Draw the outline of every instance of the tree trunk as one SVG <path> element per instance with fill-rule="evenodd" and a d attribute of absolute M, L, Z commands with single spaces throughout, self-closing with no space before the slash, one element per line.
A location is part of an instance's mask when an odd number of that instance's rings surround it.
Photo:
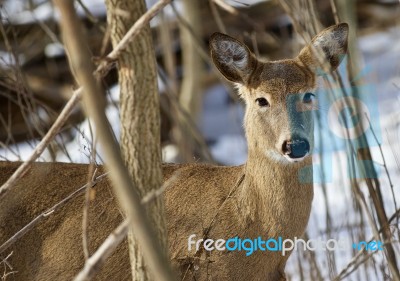
<path fill-rule="evenodd" d="M 202 78 L 204 70 L 202 58 L 199 54 L 198 50 L 201 39 L 202 32 L 201 31 L 202 21 L 200 13 L 201 7 L 199 0 L 182 1 L 183 7 L 182 19 L 186 22 L 180 24 L 180 37 L 182 49 L 183 78 L 181 88 L 179 95 L 179 101 L 183 109 L 192 117 L 196 125 L 202 106 Z M 197 143 L 191 132 L 190 125 L 185 121 L 185 117 L 180 113 L 178 117 L 183 125 L 176 131 L 175 136 L 180 152 L 180 161 L 187 162 L 194 162 L 196 154 Z"/>
<path fill-rule="evenodd" d="M 156 63 L 150 27 L 148 25 L 118 57 L 118 67 L 120 91 L 121 144 L 122 154 L 134 184 L 138 187 L 142 196 L 152 190 L 160 188 L 162 184 L 160 137 L 159 97 L 158 98 Z M 117 44 L 136 21 L 146 10 L 145 0 L 106 0 L 109 25 L 113 47 Z M 160 249 L 160 253 L 166 250 L 166 233 L 163 212 L 163 199 L 161 197 L 147 205 L 146 210 L 150 220 L 156 230 Z M 150 280 L 149 271 L 144 263 L 139 245 L 138 245 L 131 232 L 128 237 L 133 280 Z"/>

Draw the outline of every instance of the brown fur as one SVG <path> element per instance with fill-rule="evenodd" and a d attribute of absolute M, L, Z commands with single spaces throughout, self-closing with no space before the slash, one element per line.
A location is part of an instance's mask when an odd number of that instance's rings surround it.
<path fill-rule="evenodd" d="M 312 119 L 308 116 L 301 120 L 290 120 L 291 106 L 286 101 L 289 94 L 302 94 L 315 88 L 317 66 L 307 46 L 296 59 L 273 62 L 262 62 L 257 60 L 242 43 L 226 35 L 216 34 L 211 38 L 210 47 L 214 63 L 229 80 L 238 84 L 239 92 L 246 103 L 245 128 L 248 141 L 248 160 L 244 166 L 228 167 L 195 164 L 175 165 L 163 164 L 164 180 L 172 179 L 164 195 L 165 200 L 170 258 L 177 272 L 185 280 L 284 280 L 284 268 L 289 255 L 283 256 L 277 252 L 255 252 L 246 258 L 245 252 L 211 251 L 188 252 L 188 239 L 190 234 L 196 234 L 196 238 L 226 239 L 237 236 L 241 238 L 272 237 L 292 238 L 302 236 L 308 221 L 313 195 L 312 182 L 300 183 L 298 176 L 300 169 L 312 164 L 310 155 L 300 162 L 290 163 L 282 156 L 282 142 L 292 137 L 293 129 L 290 124 L 302 121 L 303 130 L 296 128 L 296 133 L 312 142 Z M 82 267 L 84 262 L 81 233 L 84 196 L 81 195 L 67 203 L 62 209 L 50 215 L 6 251 L 0 254 L 1 259 L 13 252 L 8 262 L 16 272 L 6 280 L 70 280 Z M 35 163 L 29 171 L 5 197 L 0 204 L 0 245 L 36 216 L 87 182 L 88 165 L 53 163 Z M 96 196 L 90 205 L 89 224 L 89 239 L 90 251 L 92 254 L 109 233 L 123 220 L 107 180 L 103 180 L 94 187 Z M 326 56 L 334 69 L 341 55 L 346 53 L 348 25 L 342 24 L 323 31 L 318 42 L 327 42 L 335 47 L 318 46 L 327 51 Z M 97 277 L 98 280 L 130 280 L 130 270 L 126 240 L 107 262 Z M 18 163 L 0 162 L 0 185 L 17 169 Z M 269 108 L 260 108 L 255 99 L 265 97 L 270 104 Z M 305 177 L 312 178 L 312 173 L 310 169 Z M 331 43 L 336 38 L 339 43 Z"/>

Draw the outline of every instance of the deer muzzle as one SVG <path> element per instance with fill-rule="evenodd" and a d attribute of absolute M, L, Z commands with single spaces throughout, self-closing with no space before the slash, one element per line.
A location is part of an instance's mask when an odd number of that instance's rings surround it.
<path fill-rule="evenodd" d="M 310 151 L 310 146 L 309 142 L 305 139 L 299 138 L 295 138 L 297 139 L 293 139 L 284 141 L 282 148 L 283 153 L 287 156 L 293 159 L 302 158 L 306 156 Z"/>

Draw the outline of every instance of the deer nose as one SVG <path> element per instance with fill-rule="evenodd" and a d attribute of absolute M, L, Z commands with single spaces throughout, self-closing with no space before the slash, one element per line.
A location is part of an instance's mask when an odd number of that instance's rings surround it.
<path fill-rule="evenodd" d="M 309 142 L 305 139 L 300 138 L 297 138 L 293 139 L 284 141 L 283 145 L 282 146 L 282 150 L 284 154 L 293 159 L 305 157 L 310 151 L 310 147 Z"/>

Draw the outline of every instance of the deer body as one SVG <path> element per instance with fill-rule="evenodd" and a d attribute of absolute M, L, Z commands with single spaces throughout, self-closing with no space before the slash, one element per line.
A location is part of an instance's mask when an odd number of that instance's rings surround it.
<path fill-rule="evenodd" d="M 196 234 L 195 240 L 202 239 L 226 239 L 235 237 L 255 239 L 259 236 L 264 238 L 281 236 L 283 239 L 297 237 L 303 234 L 309 216 L 313 194 L 312 185 L 306 185 L 299 187 L 296 181 L 285 178 L 274 179 L 271 175 L 278 173 L 295 173 L 302 165 L 281 169 L 272 169 L 271 173 L 265 173 L 269 166 L 258 162 L 255 167 L 251 167 L 251 163 L 242 166 L 234 167 L 198 166 L 195 171 L 192 164 L 180 168 L 178 174 L 184 179 L 181 184 L 170 189 L 166 194 L 166 216 L 168 223 L 169 243 L 173 264 L 179 268 L 180 276 L 186 275 L 186 280 L 207 280 L 211 277 L 215 280 L 283 280 L 285 263 L 289 255 L 283 256 L 278 252 L 264 252 L 256 251 L 247 257 L 245 251 L 231 253 L 214 251 L 210 252 L 199 250 L 200 255 L 193 249 L 189 254 L 188 249 L 188 239 L 191 234 Z M 181 207 L 169 208 L 178 194 L 186 194 L 185 200 L 177 202 Z M 186 218 L 191 223 L 182 225 L 182 218 Z M 264 171 L 264 176 L 259 177 L 260 170 Z M 230 176 L 221 179 L 221 174 Z M 283 199 L 288 204 L 281 204 Z"/>
<path fill-rule="evenodd" d="M 203 248 L 188 250 L 189 235 L 195 235 L 196 239 L 226 239 L 234 237 L 254 239 L 258 237 L 292 239 L 302 236 L 307 224 L 313 196 L 312 181 L 312 159 L 310 155 L 313 142 L 312 104 L 310 93 L 315 87 L 317 65 L 309 46 L 305 47 L 296 59 L 273 62 L 259 62 L 242 43 L 226 35 L 216 34 L 210 40 L 211 55 L 216 66 L 227 79 L 237 84 L 241 97 L 246 101 L 245 128 L 248 144 L 248 161 L 243 166 L 227 167 L 197 164 L 163 165 L 164 179 L 168 184 L 164 195 L 170 259 L 181 280 L 285 280 L 284 269 L 289 253 L 284 256 L 279 252 L 257 251 L 246 257 L 246 251 L 207 251 Z M 39 225 L 30 231 L 0 255 L 2 260 L 12 252 L 7 261 L 13 268 L 5 267 L 6 273 L 14 270 L 9 280 L 70 280 L 82 268 L 84 261 L 82 246 L 82 211 L 84 204 L 84 195 L 71 200 L 61 209 L 43 219 Z M 35 163 L 32 168 L 5 197 L 0 204 L 0 245 L 37 216 L 87 182 L 87 165 L 52 163 Z M 114 200 L 108 180 L 103 180 L 96 185 L 94 200 L 90 202 L 88 226 L 90 253 L 94 252 L 106 237 L 122 220 L 122 214 Z M 341 24 L 322 31 L 311 43 L 315 47 L 322 49 L 332 68 L 336 68 L 347 48 L 347 24 Z M 101 280 L 129 280 L 130 270 L 127 243 L 124 242 L 106 263 L 97 278 Z M 8 178 L 19 165 L 0 161 L 0 185 Z"/>

